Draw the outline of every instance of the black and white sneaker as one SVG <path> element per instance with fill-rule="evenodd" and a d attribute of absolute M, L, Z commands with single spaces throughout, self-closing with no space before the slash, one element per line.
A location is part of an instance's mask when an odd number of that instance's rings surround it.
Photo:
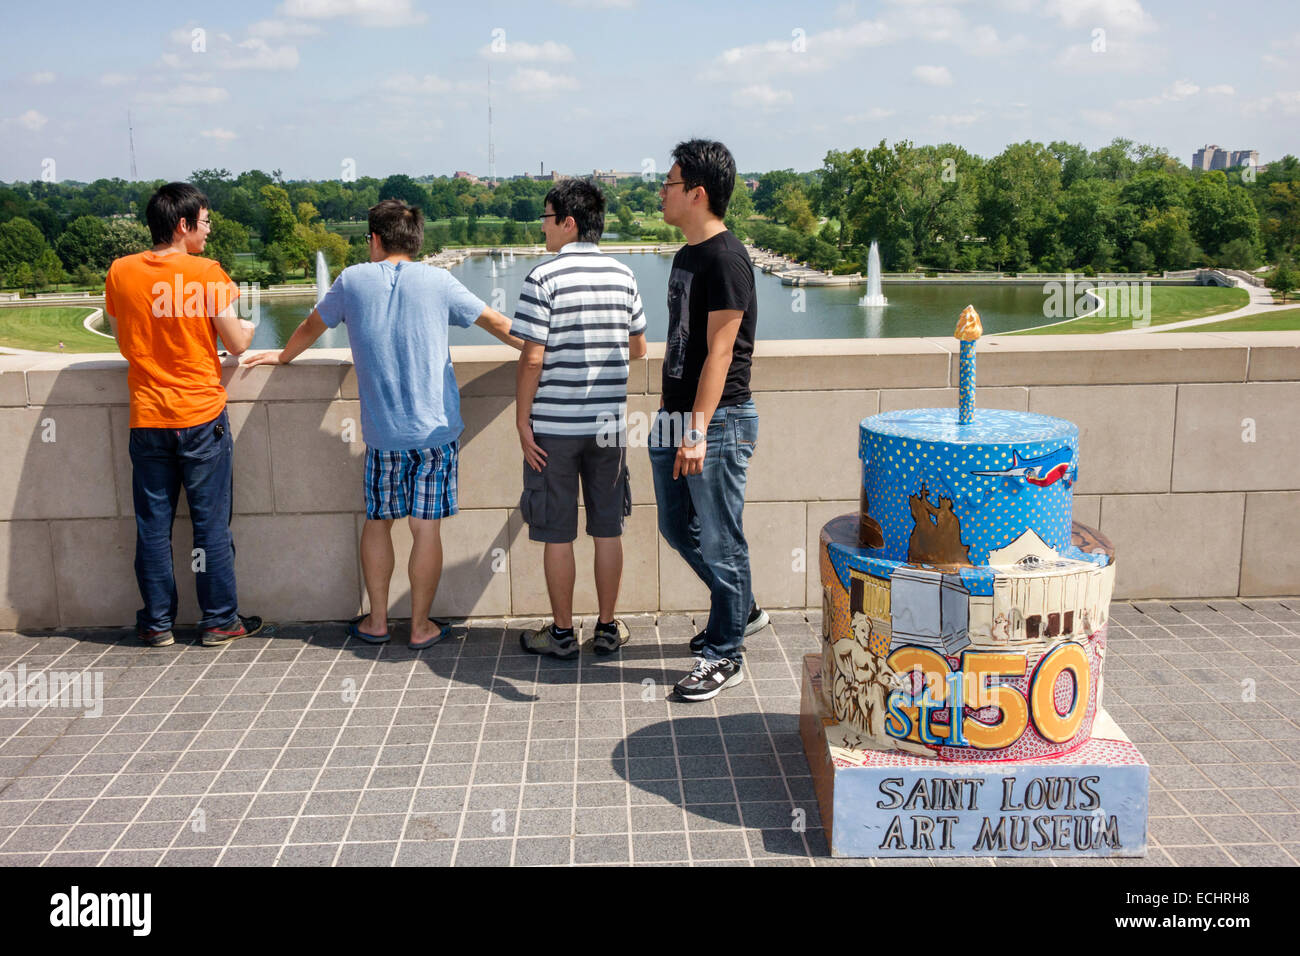
<path fill-rule="evenodd" d="M 760 608 L 756 604 L 752 604 L 751 609 L 744 632 L 745 637 L 751 636 L 766 627 L 771 622 L 766 611 Z M 705 632 L 701 631 L 691 639 L 689 647 L 692 653 L 699 656 L 706 645 Z"/>
<path fill-rule="evenodd" d="M 675 685 L 675 691 L 681 699 L 689 701 L 703 701 L 713 698 L 723 689 L 740 684 L 744 679 L 741 664 L 728 659 L 716 661 L 698 657 L 692 671 Z"/>

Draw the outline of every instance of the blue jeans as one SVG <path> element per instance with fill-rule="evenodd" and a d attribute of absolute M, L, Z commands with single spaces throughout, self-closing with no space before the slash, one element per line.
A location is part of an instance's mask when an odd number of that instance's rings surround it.
<path fill-rule="evenodd" d="M 133 498 L 137 527 L 135 570 L 144 607 L 137 612 L 137 629 L 162 632 L 173 627 L 178 609 L 172 557 L 172 529 L 181 485 L 185 488 L 193 529 L 194 549 L 201 549 L 193 558 L 201 628 L 235 627 L 238 619 L 234 564 L 235 550 L 230 527 L 233 499 L 233 441 L 226 410 L 206 424 L 180 429 L 158 428 L 132 428 L 128 447 L 133 467 Z"/>
<path fill-rule="evenodd" d="M 669 545 L 675 549 L 710 590 L 711 600 L 703 657 L 711 660 L 730 659 L 740 663 L 745 628 L 752 602 L 749 554 L 742 521 L 748 466 L 757 442 L 758 418 L 753 401 L 717 409 L 707 429 L 705 458 L 702 474 L 673 479 L 673 468 L 680 431 L 675 436 L 669 426 L 669 416 L 661 410 L 652 429 L 649 451 L 657 501 L 659 530 Z"/>

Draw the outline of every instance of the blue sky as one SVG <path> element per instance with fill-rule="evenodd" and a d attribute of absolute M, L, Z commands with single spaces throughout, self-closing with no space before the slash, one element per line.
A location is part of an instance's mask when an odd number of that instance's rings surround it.
<path fill-rule="evenodd" d="M 726 141 L 743 170 L 818 167 L 827 150 L 906 138 L 918 143 L 954 142 L 987 157 L 1015 141 L 1064 139 L 1094 148 L 1121 136 L 1166 147 L 1185 163 L 1201 144 L 1258 149 L 1262 163 L 1300 150 L 1294 135 L 1300 115 L 1300 6 L 1233 9 L 1221 3 L 1142 0 L 888 0 L 794 4 L 751 0 L 743 4 L 638 0 L 493 0 L 452 4 L 418 0 L 291 0 L 216 4 L 53 2 L 7 7 L 0 116 L 0 180 L 36 179 L 49 158 L 59 180 L 128 176 L 127 109 L 133 114 L 139 178 L 182 178 L 198 167 L 281 169 L 286 178 L 338 178 L 351 159 L 358 175 L 487 173 L 487 78 L 491 68 L 497 175 L 547 170 L 663 169 L 675 141 L 698 134 Z"/>

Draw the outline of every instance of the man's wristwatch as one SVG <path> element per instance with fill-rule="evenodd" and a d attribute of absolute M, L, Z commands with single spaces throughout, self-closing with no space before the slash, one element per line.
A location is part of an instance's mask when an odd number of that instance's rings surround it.
<path fill-rule="evenodd" d="M 704 441 L 706 437 L 706 433 L 698 429 L 692 428 L 686 431 L 684 438 L 683 445 L 687 447 L 693 447 Z"/>

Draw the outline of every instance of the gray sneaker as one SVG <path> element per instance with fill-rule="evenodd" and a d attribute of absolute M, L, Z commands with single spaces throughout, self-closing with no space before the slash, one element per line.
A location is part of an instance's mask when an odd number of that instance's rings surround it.
<path fill-rule="evenodd" d="M 753 604 L 748 618 L 744 632 L 745 637 L 751 636 L 766 627 L 771 621 L 766 611 Z M 705 643 L 705 632 L 701 631 L 691 639 L 689 647 L 692 653 L 698 656 L 702 653 Z M 743 644 L 740 650 L 743 654 L 744 649 Z"/>
<path fill-rule="evenodd" d="M 537 630 L 520 632 L 520 646 L 527 652 L 555 657 L 561 659 L 570 659 L 580 654 L 575 632 L 563 637 L 557 637 L 553 622 Z"/>
<path fill-rule="evenodd" d="M 169 646 L 175 643 L 173 632 L 169 629 L 164 631 L 155 631 L 139 630 L 137 633 L 143 643 L 148 646 L 155 647 Z"/>

